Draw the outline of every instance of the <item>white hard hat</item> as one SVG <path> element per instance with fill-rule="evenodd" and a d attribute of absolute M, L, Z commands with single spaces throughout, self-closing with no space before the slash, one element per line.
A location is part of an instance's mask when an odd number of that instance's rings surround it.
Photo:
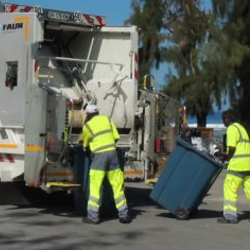
<path fill-rule="evenodd" d="M 97 113 L 99 111 L 97 106 L 92 104 L 88 104 L 85 110 L 86 113 L 90 114 Z"/>

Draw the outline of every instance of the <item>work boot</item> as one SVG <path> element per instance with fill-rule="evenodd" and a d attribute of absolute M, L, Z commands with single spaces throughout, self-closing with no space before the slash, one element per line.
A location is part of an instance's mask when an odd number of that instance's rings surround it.
<path fill-rule="evenodd" d="M 125 216 L 127 217 L 123 217 L 119 218 L 120 223 L 127 224 L 131 223 L 132 222 L 132 218 L 129 216 Z"/>
<path fill-rule="evenodd" d="M 100 224 L 100 220 L 94 221 L 90 219 L 87 217 L 83 217 L 82 222 L 88 224 L 94 224 L 95 225 Z"/>
<path fill-rule="evenodd" d="M 237 224 L 238 222 L 238 220 L 236 219 L 231 220 L 227 219 L 224 217 L 217 219 L 217 222 L 221 224 Z"/>

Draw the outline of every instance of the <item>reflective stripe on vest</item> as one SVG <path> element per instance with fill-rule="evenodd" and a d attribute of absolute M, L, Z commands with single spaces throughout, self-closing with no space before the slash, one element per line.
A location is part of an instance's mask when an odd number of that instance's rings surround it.
<path fill-rule="evenodd" d="M 236 123 L 235 123 L 231 125 L 234 129 L 234 131 L 231 130 L 231 133 L 234 133 L 235 137 L 237 132 L 238 136 L 235 147 L 235 152 L 231 159 L 230 160 L 228 166 L 228 170 L 231 171 L 242 172 L 246 172 L 250 171 L 250 144 L 248 135 L 244 128 L 240 124 Z M 230 133 L 227 135 L 230 136 Z"/>
<path fill-rule="evenodd" d="M 112 133 L 112 129 L 107 129 L 96 133 L 95 134 L 87 123 L 86 126 L 88 129 L 92 137 L 93 138 L 94 138 L 100 135 L 107 133 Z"/>
<path fill-rule="evenodd" d="M 94 150 L 95 153 L 101 151 L 105 149 L 112 148 L 114 148 L 116 146 L 114 142 L 113 144 L 111 144 L 97 148 Z"/>
<path fill-rule="evenodd" d="M 111 122 L 109 118 L 105 116 L 94 117 L 92 121 L 92 119 L 87 123 L 85 125 L 91 136 L 91 142 L 92 146 L 91 147 L 91 151 L 94 153 L 99 153 L 103 152 L 112 151 L 116 149 L 116 148 L 113 131 Z"/>
<path fill-rule="evenodd" d="M 236 124 L 232 124 L 232 126 L 236 128 L 239 134 L 239 138 L 240 137 L 238 141 L 237 140 L 237 145 L 240 143 L 250 143 L 250 141 L 246 139 L 243 139 L 242 133 L 240 129 Z M 237 159 L 242 158 L 249 158 L 250 156 L 250 154 L 239 154 L 235 155 L 234 153 L 234 157 L 233 155 L 232 159 L 236 159 L 237 157 Z"/>
<path fill-rule="evenodd" d="M 250 143 L 250 140 L 243 139 L 243 137 L 240 129 L 236 124 L 232 124 L 232 126 L 236 128 L 238 131 L 240 137 L 238 141 L 236 142 L 239 143 L 243 142 Z"/>

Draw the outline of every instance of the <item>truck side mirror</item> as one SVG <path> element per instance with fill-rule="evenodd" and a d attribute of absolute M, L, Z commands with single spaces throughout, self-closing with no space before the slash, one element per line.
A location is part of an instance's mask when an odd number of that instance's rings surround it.
<path fill-rule="evenodd" d="M 8 87 L 12 90 L 13 90 L 13 88 L 17 86 L 18 67 L 18 62 L 7 62 L 6 65 L 6 71 L 5 82 L 5 86 Z"/>

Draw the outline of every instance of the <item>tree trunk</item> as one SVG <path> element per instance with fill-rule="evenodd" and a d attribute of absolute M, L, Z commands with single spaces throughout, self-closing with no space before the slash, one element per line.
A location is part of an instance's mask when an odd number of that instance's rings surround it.
<path fill-rule="evenodd" d="M 206 127 L 207 121 L 207 114 L 205 113 L 201 113 L 196 115 L 197 121 L 197 127 Z"/>

